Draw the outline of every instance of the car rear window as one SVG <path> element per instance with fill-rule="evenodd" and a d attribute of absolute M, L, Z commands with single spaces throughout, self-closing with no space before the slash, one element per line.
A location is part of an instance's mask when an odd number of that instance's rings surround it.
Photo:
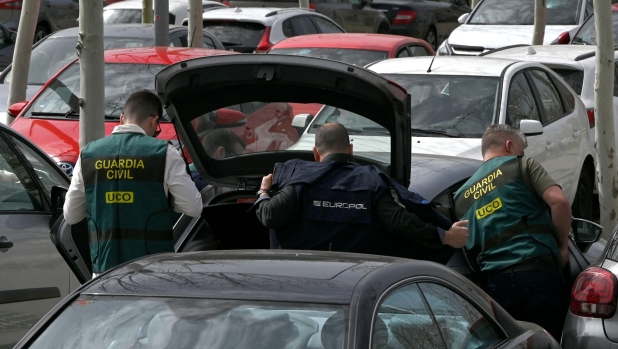
<path fill-rule="evenodd" d="M 291 303 L 188 298 L 100 296 L 82 296 L 65 308 L 62 312 L 31 345 L 30 349 L 83 348 L 177 348 L 191 349 L 206 348 L 210 349 L 237 348 L 247 349 L 278 348 L 320 348 L 341 349 L 346 348 L 349 307 L 342 305 Z M 180 287 L 192 287 L 192 280 L 183 276 L 161 274 L 165 278 L 182 278 L 186 282 Z M 230 278 L 230 290 L 239 286 Z M 226 279 L 226 274 L 219 279 Z"/>
<path fill-rule="evenodd" d="M 576 92 L 576 94 L 581 96 L 584 76 L 584 72 L 580 70 L 568 69 L 551 69 L 555 72 L 562 77 L 565 82 Z"/>
<path fill-rule="evenodd" d="M 389 52 L 385 51 L 351 49 L 331 48 L 288 48 L 286 49 L 272 49 L 267 53 L 274 54 L 278 54 L 304 56 L 314 57 L 334 60 L 356 65 L 359 66 L 364 66 L 370 63 L 388 58 Z"/>
<path fill-rule="evenodd" d="M 211 32 L 216 37 L 221 41 L 225 48 L 240 52 L 252 52 L 258 45 L 261 39 L 265 29 L 265 26 L 259 23 L 249 22 L 244 22 L 208 21 L 204 21 L 204 28 Z"/>
<path fill-rule="evenodd" d="M 594 16 L 593 14 L 582 26 L 580 30 L 576 34 L 572 40 L 572 44 L 596 45 L 596 30 Z M 618 46 L 618 11 L 614 11 L 612 14 L 614 37 L 614 44 Z"/>
<path fill-rule="evenodd" d="M 535 0 L 485 0 L 480 3 L 470 19 L 470 24 L 512 25 L 534 25 L 534 14 Z M 546 25 L 573 25 L 577 24 L 579 15 L 579 4 L 582 0 L 546 0 L 546 5 L 547 9 L 546 16 Z"/>

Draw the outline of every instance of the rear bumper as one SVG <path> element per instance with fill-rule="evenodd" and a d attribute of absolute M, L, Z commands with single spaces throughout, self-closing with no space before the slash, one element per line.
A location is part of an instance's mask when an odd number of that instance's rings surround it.
<path fill-rule="evenodd" d="M 569 312 L 566 319 L 562 335 L 561 346 L 564 349 L 618 349 L 618 343 L 611 342 L 606 336 L 604 330 L 603 320 L 596 318 L 587 318 L 576 316 Z"/>

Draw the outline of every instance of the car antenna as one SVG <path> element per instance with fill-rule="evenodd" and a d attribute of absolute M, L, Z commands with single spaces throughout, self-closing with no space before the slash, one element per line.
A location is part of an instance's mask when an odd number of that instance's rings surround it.
<path fill-rule="evenodd" d="M 437 52 L 435 52 L 433 57 L 430 63 L 430 66 L 428 68 L 427 73 L 430 73 L 431 72 L 431 68 L 435 59 L 436 55 L 437 57 Z M 445 38 L 444 37 L 444 35 L 443 35 L 439 41 L 441 42 L 441 39 Z"/>

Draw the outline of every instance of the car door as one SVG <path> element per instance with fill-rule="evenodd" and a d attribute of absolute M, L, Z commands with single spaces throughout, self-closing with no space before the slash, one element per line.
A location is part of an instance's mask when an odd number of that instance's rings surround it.
<path fill-rule="evenodd" d="M 354 23 L 349 23 L 352 19 L 348 10 L 349 8 L 349 3 L 344 2 L 344 0 L 319 0 L 314 3 L 317 12 L 328 17 L 342 27 L 347 31 L 352 31 L 350 29 L 354 27 Z"/>
<path fill-rule="evenodd" d="M 52 31 L 62 29 L 78 26 L 77 19 L 79 16 L 78 0 L 44 0 L 42 4 L 41 9 L 45 12 L 47 19 L 52 23 Z"/>
<path fill-rule="evenodd" d="M 69 292 L 70 271 L 50 240 L 49 231 L 51 217 L 50 196 L 51 187 L 56 184 L 68 186 L 68 179 L 47 156 L 31 146 L 22 138 L 0 127 L 0 348 L 11 347 L 45 314 Z"/>
<path fill-rule="evenodd" d="M 525 71 L 519 71 L 513 75 L 509 82 L 506 99 L 507 103 L 506 114 L 502 122 L 507 124 L 518 129 L 520 120 L 535 120 L 542 123 L 541 113 L 537 99 L 528 76 Z M 555 146 L 549 141 L 548 136 L 549 130 L 544 130 L 543 135 L 527 136 L 528 145 L 525 150 L 525 154 L 535 159 L 552 175 L 556 167 Z"/>
<path fill-rule="evenodd" d="M 500 327 L 495 320 L 487 315 L 465 297 L 455 291 L 446 284 L 427 281 L 405 283 L 394 288 L 383 295 L 375 313 L 371 339 L 371 348 L 424 348 L 435 349 L 458 348 L 493 348 L 498 347 L 509 348 L 514 346 L 506 343 L 508 339 L 506 334 Z"/>
<path fill-rule="evenodd" d="M 579 159 L 579 145 L 584 136 L 576 111 L 570 106 L 568 110 L 558 89 L 547 72 L 539 69 L 532 69 L 527 72 L 538 99 L 543 122 L 543 136 L 546 140 L 547 146 L 551 148 L 555 160 L 553 168 L 545 168 L 552 177 L 562 188 L 567 195 L 574 192 L 576 183 L 573 179 L 580 172 Z"/>
<path fill-rule="evenodd" d="M 334 23 L 320 16 L 314 15 L 315 16 L 310 16 L 310 17 L 314 23 L 320 33 L 326 33 L 324 34 L 333 33 L 344 33 L 345 31 L 343 30 Z"/>

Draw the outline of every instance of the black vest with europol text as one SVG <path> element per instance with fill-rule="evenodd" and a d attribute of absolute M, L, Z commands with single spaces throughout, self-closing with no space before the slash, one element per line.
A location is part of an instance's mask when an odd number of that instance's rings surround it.
<path fill-rule="evenodd" d="M 90 238 L 90 250 L 94 273 L 102 272 L 127 261 L 150 254 L 162 252 L 173 252 L 172 227 L 180 215 L 172 211 L 164 189 L 164 182 L 167 142 L 139 133 L 115 133 L 107 137 L 90 143 L 81 152 L 81 165 L 85 187 Z"/>
<path fill-rule="evenodd" d="M 521 158 L 513 156 L 503 156 L 488 160 L 477 171 L 455 194 L 456 213 L 469 221 L 470 236 L 465 248 L 477 257 L 479 268 L 484 272 L 495 272 L 514 264 L 540 256 L 554 256 L 556 261 L 560 261 L 550 210 L 541 198 L 524 183 L 521 172 Z"/>
<path fill-rule="evenodd" d="M 321 250 L 377 254 L 409 258 L 416 258 L 415 249 L 410 247 L 410 242 L 387 232 L 373 212 L 381 195 L 390 195 L 392 189 L 408 210 L 414 213 L 422 220 L 448 230 L 453 222 L 437 212 L 430 203 L 419 195 L 409 191 L 374 166 L 362 166 L 356 163 L 342 161 L 312 162 L 300 160 L 291 160 L 285 163 L 276 163 L 273 181 L 273 192 L 287 186 L 293 186 L 298 199 L 297 215 L 294 220 L 288 227 L 271 231 L 271 240 L 274 235 L 281 248 L 288 249 Z"/>

